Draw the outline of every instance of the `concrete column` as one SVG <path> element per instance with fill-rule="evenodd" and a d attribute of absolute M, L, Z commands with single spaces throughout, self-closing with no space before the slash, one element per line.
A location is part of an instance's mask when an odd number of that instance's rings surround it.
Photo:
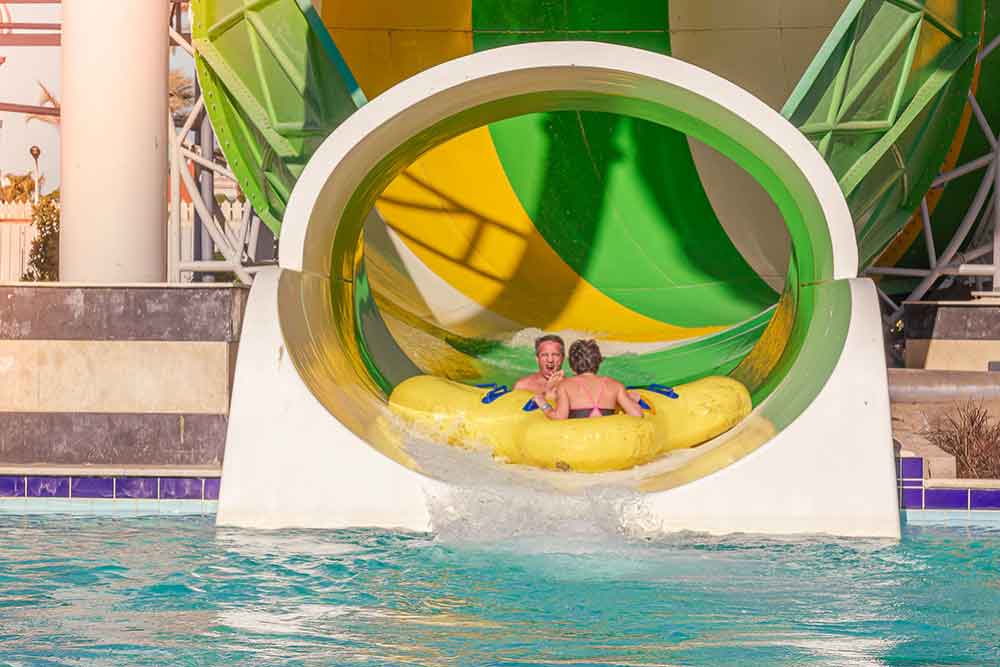
<path fill-rule="evenodd" d="M 168 2 L 149 0 L 62 0 L 61 214 L 60 273 L 61 281 L 96 282 L 160 282 L 165 278 L 166 186 L 168 161 L 167 138 Z"/>

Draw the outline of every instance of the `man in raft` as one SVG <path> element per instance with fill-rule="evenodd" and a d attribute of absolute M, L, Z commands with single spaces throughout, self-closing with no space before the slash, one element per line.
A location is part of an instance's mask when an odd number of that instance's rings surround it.
<path fill-rule="evenodd" d="M 565 347 L 563 339 L 559 335 L 547 334 L 536 339 L 534 344 L 539 371 L 520 379 L 514 386 L 514 390 L 525 390 L 536 394 L 543 395 L 550 399 L 554 399 L 556 387 L 564 378 L 562 367 L 565 357 Z"/>
<path fill-rule="evenodd" d="M 642 417 L 642 409 L 635 399 L 628 393 L 624 385 L 613 378 L 596 375 L 603 358 L 598 345 L 594 340 L 578 340 L 571 345 L 569 352 L 569 364 L 575 375 L 560 382 L 556 387 L 556 407 L 552 408 L 540 391 L 533 398 L 548 418 L 557 420 L 606 416 L 614 414 L 619 406 L 629 416 Z"/>

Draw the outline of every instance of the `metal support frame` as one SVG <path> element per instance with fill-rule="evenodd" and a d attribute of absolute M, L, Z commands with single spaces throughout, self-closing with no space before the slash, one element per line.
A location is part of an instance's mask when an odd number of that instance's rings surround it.
<path fill-rule="evenodd" d="M 172 282 L 185 282 L 185 274 L 232 271 L 241 282 L 250 283 L 254 273 L 271 263 L 257 264 L 252 260 L 261 221 L 247 205 L 238 229 L 234 230 L 226 223 L 218 209 L 211 188 L 211 175 L 218 174 L 236 180 L 235 175 L 226 165 L 216 161 L 204 128 L 210 127 L 203 97 L 199 94 L 195 103 L 179 129 L 175 125 L 173 117 L 168 117 L 170 177 L 167 265 L 167 281 Z M 206 248 L 213 246 L 223 255 L 224 260 L 216 260 L 192 248 L 193 261 L 182 261 L 181 198 L 181 183 L 190 197 L 202 230 L 208 235 L 204 240 Z M 194 56 L 194 47 L 182 32 L 180 18 L 181 4 L 174 2 L 168 27 L 171 45 L 179 47 Z M 191 142 L 187 139 L 197 125 L 205 142 Z M 208 174 L 210 178 L 195 178 L 189 170 L 194 165 L 200 177 Z M 201 243 L 196 234 L 194 243 Z"/>
<path fill-rule="evenodd" d="M 974 94 L 970 91 L 968 101 L 977 126 L 984 136 L 991 149 L 989 153 L 940 174 L 931 184 L 934 189 L 946 187 L 948 183 L 973 172 L 984 170 L 978 189 L 964 217 L 947 245 L 939 255 L 936 250 L 932 232 L 931 219 L 926 197 L 920 203 L 920 212 L 926 246 L 929 269 L 914 269 L 894 267 L 870 267 L 865 271 L 865 275 L 921 279 L 915 289 L 898 304 L 879 289 L 879 296 L 892 310 L 885 320 L 891 328 L 899 321 L 903 311 L 903 302 L 921 299 L 933 288 L 939 279 L 956 276 L 974 277 L 980 280 L 987 278 L 992 281 L 992 291 L 1000 296 L 1000 207 L 996 198 L 1000 190 L 1000 132 L 991 127 Z M 1000 35 L 997 35 L 983 47 L 977 57 L 977 63 L 981 61 L 1000 45 Z M 973 248 L 963 253 L 959 251 L 971 235 Z"/>

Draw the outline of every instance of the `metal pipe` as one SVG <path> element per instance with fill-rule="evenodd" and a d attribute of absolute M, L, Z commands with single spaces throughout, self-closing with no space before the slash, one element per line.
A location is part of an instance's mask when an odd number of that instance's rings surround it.
<path fill-rule="evenodd" d="M 978 400 L 993 400 L 1000 399 L 1000 372 L 956 371 L 890 368 L 888 372 L 889 380 L 889 396 L 891 401 L 900 403 L 949 402 L 965 399 Z"/>
<path fill-rule="evenodd" d="M 225 176 L 235 181 L 237 180 L 235 174 L 225 166 L 210 160 L 206 159 L 200 155 L 182 146 L 180 150 L 181 155 L 207 169 Z"/>
<path fill-rule="evenodd" d="M 995 268 L 992 264 L 972 264 L 964 263 L 957 265 L 950 265 L 944 268 L 939 272 L 943 275 L 965 276 L 984 277 L 993 277 Z"/>
<path fill-rule="evenodd" d="M 1000 43 L 1000 35 L 997 35 L 983 48 L 977 56 L 976 61 L 978 63 L 980 62 L 994 50 Z"/>
<path fill-rule="evenodd" d="M 177 133 L 175 138 L 178 144 L 183 144 L 185 137 L 192 129 L 193 125 L 197 120 L 204 108 L 204 96 L 198 96 L 195 104 L 192 108 L 185 122 Z"/>
<path fill-rule="evenodd" d="M 227 260 L 218 260 L 196 261 L 191 260 L 179 263 L 180 270 L 185 271 L 199 272 L 210 271 L 235 271 L 234 265 Z M 247 274 L 251 275 L 266 268 L 276 266 L 276 262 L 264 262 L 256 264 L 239 265 L 240 269 Z"/>
<path fill-rule="evenodd" d="M 200 196 L 192 196 L 192 202 L 195 208 L 208 223 L 205 228 L 222 253 L 233 265 L 232 270 L 245 282 L 250 283 L 250 275 L 240 264 L 239 259 L 235 254 L 234 250 L 226 244 L 222 234 Z M 189 192 L 197 193 L 194 179 L 186 169 L 180 169 L 179 172 L 184 183 Z"/>
<path fill-rule="evenodd" d="M 928 255 L 929 265 L 932 270 L 937 265 L 937 259 L 933 235 L 926 196 L 921 201 L 920 210 L 926 247 Z"/>
<path fill-rule="evenodd" d="M 986 118 L 976 98 L 971 91 L 967 95 L 967 99 L 976 118 L 980 128 L 990 146 L 995 149 L 997 142 Z"/>
<path fill-rule="evenodd" d="M 895 267 L 870 267 L 864 271 L 866 275 L 878 275 L 902 277 L 923 277 L 929 275 L 932 271 L 925 269 L 914 269 Z"/>
<path fill-rule="evenodd" d="M 178 46 L 184 50 L 192 56 L 196 55 L 195 54 L 193 47 L 174 27 L 169 27 L 169 34 L 177 46 Z"/>
<path fill-rule="evenodd" d="M 994 157 L 993 153 L 989 153 L 952 170 L 940 174 L 932 183 L 931 188 L 937 188 L 949 182 L 967 174 L 982 168 L 992 163 Z"/>
<path fill-rule="evenodd" d="M 997 166 L 995 160 L 988 167 L 970 207 L 951 240 L 939 258 L 938 265 L 931 273 L 922 280 L 910 295 L 909 300 L 919 300 L 929 289 L 940 275 L 940 266 L 949 264 L 977 219 L 992 188 Z M 893 313 L 893 319 L 901 317 L 901 308 Z"/>
<path fill-rule="evenodd" d="M 169 177 L 170 197 L 168 225 L 167 252 L 167 282 L 181 282 L 180 270 L 178 266 L 181 257 L 180 252 L 181 235 L 180 216 L 181 199 L 179 170 L 180 166 L 177 143 L 174 139 L 174 123 L 172 115 L 168 113 L 168 131 L 172 141 L 168 141 L 169 159 Z"/>
<path fill-rule="evenodd" d="M 1000 159 L 1000 147 L 994 142 L 995 159 L 994 160 L 994 189 L 993 226 L 993 262 L 996 266 L 1000 257 L 1000 205 L 998 205 L 1000 193 L 1000 168 L 996 168 Z M 996 292 L 1000 291 L 1000 266 L 997 266 L 992 276 L 992 290 Z"/>
<path fill-rule="evenodd" d="M 879 298 L 883 300 L 889 307 L 895 310 L 899 307 L 884 291 L 876 287 Z"/>

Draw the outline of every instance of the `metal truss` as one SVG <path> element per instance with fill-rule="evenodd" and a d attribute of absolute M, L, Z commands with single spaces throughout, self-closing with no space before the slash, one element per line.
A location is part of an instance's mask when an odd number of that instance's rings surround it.
<path fill-rule="evenodd" d="M 261 231 L 261 220 L 248 205 L 239 226 L 235 230 L 227 224 L 213 197 L 204 198 L 191 171 L 205 169 L 237 181 L 236 176 L 225 163 L 188 141 L 188 137 L 197 122 L 201 121 L 205 113 L 204 95 L 200 95 L 178 130 L 172 113 L 168 118 L 169 167 L 170 184 L 167 244 L 167 282 L 184 282 L 185 273 L 232 271 L 240 281 L 250 284 L 255 271 L 274 262 L 256 263 L 254 259 L 257 238 Z M 222 260 L 207 259 L 183 261 L 181 219 L 181 184 L 189 195 L 203 230 L 208 234 L 215 248 L 224 256 Z M 180 32 L 179 14 L 183 5 L 175 0 L 172 6 L 168 28 L 171 44 L 182 48 L 194 58 L 194 50 L 188 38 Z"/>
<path fill-rule="evenodd" d="M 920 210 L 929 268 L 917 269 L 890 267 L 869 267 L 864 274 L 870 276 L 920 278 L 921 280 L 904 301 L 914 301 L 923 298 L 940 280 L 962 276 L 992 281 L 992 292 L 1000 296 L 1000 205 L 996 202 L 1000 191 L 1000 131 L 991 127 L 975 95 L 969 92 L 968 102 L 979 130 L 985 137 L 990 149 L 986 154 L 938 175 L 932 183 L 931 190 L 944 188 L 951 182 L 967 174 L 983 171 L 979 186 L 962 220 L 949 242 L 939 254 L 936 250 L 932 231 L 930 214 L 926 195 L 921 201 Z M 903 313 L 902 302 L 896 302 L 880 289 L 879 296 L 892 309 L 884 321 L 892 328 L 898 323 Z M 1000 35 L 996 35 L 978 54 L 976 59 L 979 64 L 1000 46 Z M 995 90 L 983 86 L 979 93 L 995 94 Z M 969 248 L 961 253 L 960 249 L 970 239 Z"/>

